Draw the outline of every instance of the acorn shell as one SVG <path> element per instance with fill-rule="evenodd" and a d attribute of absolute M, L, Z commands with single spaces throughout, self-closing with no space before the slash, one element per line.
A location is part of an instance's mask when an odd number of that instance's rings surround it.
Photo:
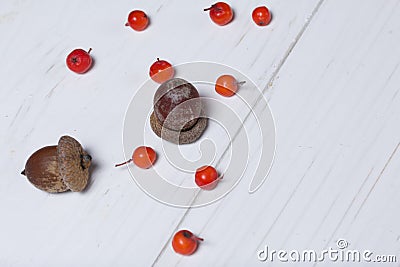
<path fill-rule="evenodd" d="M 155 115 L 162 126 L 175 131 L 184 131 L 189 129 L 195 125 L 202 111 L 202 104 L 197 89 L 192 84 L 185 80 L 180 78 L 173 78 L 160 85 L 155 93 L 153 100 L 154 110 Z M 191 100 L 189 104 L 184 104 L 186 100 Z M 172 109 L 175 111 L 171 113 Z"/>
<path fill-rule="evenodd" d="M 68 190 L 68 188 L 65 184 L 59 172 L 58 162 L 57 157 L 57 146 L 48 146 L 40 149 L 33 153 L 29 158 L 25 166 L 25 170 L 23 172 L 27 177 L 30 182 L 36 187 L 41 190 L 52 193 L 64 192 Z"/>

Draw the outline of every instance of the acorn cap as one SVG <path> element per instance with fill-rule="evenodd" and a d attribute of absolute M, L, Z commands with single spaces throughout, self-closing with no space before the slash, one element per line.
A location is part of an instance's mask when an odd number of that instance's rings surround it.
<path fill-rule="evenodd" d="M 78 192 L 83 190 L 86 186 L 89 178 L 89 167 L 91 163 L 91 156 L 85 152 L 79 142 L 73 138 L 69 136 L 62 136 L 59 140 L 57 148 L 58 164 L 60 175 L 67 187 L 72 191 Z"/>
<path fill-rule="evenodd" d="M 156 135 L 163 139 L 176 144 L 189 144 L 194 142 L 199 139 L 207 126 L 208 119 L 204 117 L 200 117 L 194 126 L 188 130 L 184 131 L 177 131 L 171 130 L 163 126 L 158 120 L 153 111 L 150 117 L 150 124 L 151 128 Z"/>

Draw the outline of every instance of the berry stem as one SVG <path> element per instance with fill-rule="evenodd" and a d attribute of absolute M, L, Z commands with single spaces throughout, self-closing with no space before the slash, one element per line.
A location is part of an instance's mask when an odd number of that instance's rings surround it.
<path fill-rule="evenodd" d="M 118 167 L 126 164 L 132 162 L 132 159 L 129 159 L 128 161 L 118 164 L 115 165 L 115 167 Z"/>
<path fill-rule="evenodd" d="M 193 239 L 199 241 L 204 241 L 204 239 L 200 237 L 194 236 L 193 235 Z"/>
<path fill-rule="evenodd" d="M 87 53 L 90 54 L 91 50 L 92 52 L 92 47 L 91 49 L 90 47 Z"/>
<path fill-rule="evenodd" d="M 215 4 L 210 7 L 208 8 L 203 9 L 205 10 L 203 11 L 208 11 L 212 9 L 213 7 L 214 9 Z"/>
<path fill-rule="evenodd" d="M 238 84 L 236 85 L 241 86 L 247 82 L 245 81 L 241 81 L 236 83 Z"/>
<path fill-rule="evenodd" d="M 129 26 L 129 23 L 127 22 L 126 21 L 125 26 Z"/>

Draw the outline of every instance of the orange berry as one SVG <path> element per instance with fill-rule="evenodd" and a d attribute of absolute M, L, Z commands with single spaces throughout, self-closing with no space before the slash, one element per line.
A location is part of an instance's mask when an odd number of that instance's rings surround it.
<path fill-rule="evenodd" d="M 121 166 L 125 164 L 129 163 L 133 161 L 135 165 L 141 168 L 145 169 L 149 168 L 153 165 L 155 161 L 157 156 L 155 151 L 150 147 L 142 146 L 138 146 L 135 150 L 132 156 L 132 158 L 125 162 L 118 164 L 115 165 L 115 167 Z"/>
<path fill-rule="evenodd" d="M 237 80 L 231 75 L 221 75 L 217 80 L 215 86 L 215 91 L 219 94 L 226 97 L 230 97 L 234 95 L 237 91 L 240 85 L 241 85 L 245 82 L 237 82 Z"/>

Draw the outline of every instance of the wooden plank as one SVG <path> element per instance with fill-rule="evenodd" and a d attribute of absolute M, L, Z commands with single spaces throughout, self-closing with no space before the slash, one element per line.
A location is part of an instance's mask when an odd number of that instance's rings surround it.
<path fill-rule="evenodd" d="M 400 77 L 398 68 L 400 55 L 397 42 L 399 38 L 399 1 L 378 2 L 374 1 L 326 1 L 323 5 L 277 75 L 271 88 L 266 92 L 276 119 L 278 144 L 276 159 L 267 183 L 254 195 L 246 196 L 245 189 L 247 185 L 243 183 L 221 202 L 206 208 L 190 210 L 178 228 L 192 227 L 207 241 L 195 256 L 188 258 L 178 258 L 167 248 L 159 259 L 157 265 L 197 266 L 210 265 L 257 265 L 257 251 L 267 245 L 274 249 L 314 249 L 318 251 L 335 246 L 338 238 L 345 238 L 350 244 L 350 249 L 370 249 L 382 254 L 399 254 L 399 218 L 395 208 L 398 198 L 394 195 L 399 189 L 395 170 L 398 162 L 399 120 L 398 86 Z M 327 266 L 329 261 L 317 265 Z M 267 266 L 280 265 L 276 263 Z"/>
<path fill-rule="evenodd" d="M 0 192 L 5 200 L 0 203 L 3 214 L 1 222 L 0 260 L 1 266 L 51 265 L 68 266 L 72 264 L 106 266 L 122 266 L 138 263 L 146 267 L 154 262 L 186 211 L 166 206 L 151 199 L 135 186 L 125 168 L 114 169 L 113 164 L 122 160 L 121 130 L 125 110 L 134 92 L 147 78 L 147 69 L 156 57 L 166 58 L 175 64 L 199 60 L 222 62 L 238 69 L 251 77 L 260 87 L 265 87 L 276 69 L 291 49 L 317 1 L 271 1 L 269 5 L 274 15 L 274 20 L 268 28 L 257 28 L 251 20 L 250 13 L 259 1 L 237 2 L 233 4 L 237 15 L 233 24 L 220 28 L 209 22 L 208 14 L 199 11 L 211 3 L 202 0 L 195 3 L 158 1 L 140 3 L 140 7 L 126 1 L 117 4 L 104 1 L 65 1 L 51 2 L 7 1 L 1 19 L 12 13 L 11 19 L 0 21 L 1 34 L 7 42 L 0 42 L 0 52 L 5 64 L 0 67 L 2 85 L 0 103 L 2 107 L 2 125 L 0 149 L 7 154 L 0 164 L 5 179 L 0 180 Z M 95 165 L 90 186 L 86 192 L 79 194 L 48 195 L 33 189 L 19 173 L 30 153 L 42 146 L 56 143 L 61 134 L 75 135 L 93 156 Z M 95 61 L 93 70 L 82 76 L 71 73 L 65 67 L 65 56 L 75 47 L 92 48 Z M 123 26 L 128 12 L 134 8 L 143 8 L 151 16 L 152 24 L 148 31 L 135 33 Z M 187 226 L 195 228 L 195 224 Z"/>

